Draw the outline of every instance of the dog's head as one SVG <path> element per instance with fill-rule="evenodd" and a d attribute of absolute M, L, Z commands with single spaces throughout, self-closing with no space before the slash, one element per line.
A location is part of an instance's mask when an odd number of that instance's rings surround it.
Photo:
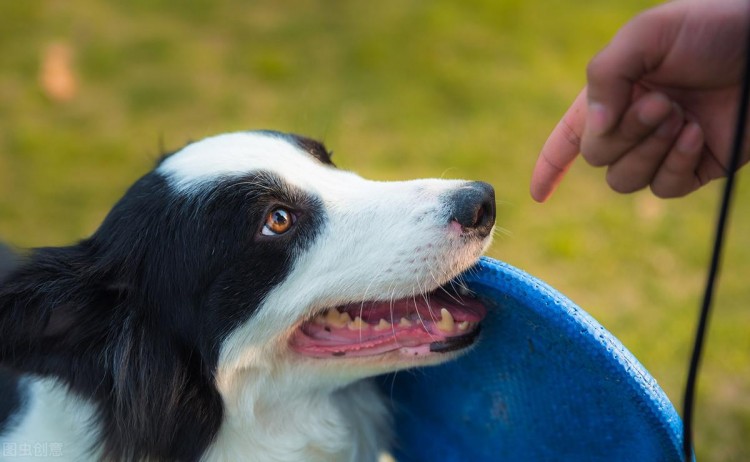
<path fill-rule="evenodd" d="M 435 363 L 451 357 L 474 341 L 485 308 L 450 281 L 477 261 L 490 242 L 495 216 L 494 192 L 488 184 L 453 180 L 419 180 L 403 182 L 374 182 L 335 168 L 324 146 L 305 138 L 273 132 L 249 132 L 221 135 L 196 142 L 163 159 L 154 170 L 136 182 L 114 208 L 94 235 L 73 247 L 37 249 L 0 289 L 0 360 L 22 370 L 59 377 L 82 394 L 117 404 L 102 419 L 114 428 L 154 421 L 149 425 L 175 425 L 165 420 L 173 412 L 190 413 L 193 406 L 222 406 L 223 384 L 251 369 L 256 374 L 286 374 L 293 370 L 306 386 L 341 385 L 358 378 L 415 365 Z M 220 423 L 201 417 L 207 436 Z M 149 395 L 149 407 L 138 404 L 143 395 Z"/>

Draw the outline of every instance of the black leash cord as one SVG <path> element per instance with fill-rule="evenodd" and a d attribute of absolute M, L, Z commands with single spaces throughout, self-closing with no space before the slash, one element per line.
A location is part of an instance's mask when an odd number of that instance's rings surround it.
<path fill-rule="evenodd" d="M 687 462 L 692 460 L 692 439 L 693 416 L 695 397 L 695 389 L 702 351 L 704 344 L 715 285 L 720 264 L 721 255 L 731 203 L 735 180 L 735 175 L 740 163 L 747 122 L 748 102 L 750 95 L 750 32 L 748 32 L 745 53 L 745 66 L 737 117 L 737 122 L 731 156 L 727 171 L 727 177 L 720 206 L 720 211 L 716 226 L 713 250 L 699 319 L 694 339 L 688 375 L 686 381 L 683 404 L 683 460 Z"/>

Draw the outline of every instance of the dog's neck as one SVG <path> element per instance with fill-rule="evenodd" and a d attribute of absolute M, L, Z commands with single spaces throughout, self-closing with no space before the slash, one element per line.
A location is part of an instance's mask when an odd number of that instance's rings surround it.
<path fill-rule="evenodd" d="M 235 381 L 224 391 L 225 407 L 224 420 L 219 432 L 202 457 L 202 461 L 292 462 L 302 460 L 312 462 L 375 462 L 379 453 L 388 447 L 390 423 L 386 407 L 374 384 L 366 379 L 336 390 L 322 388 L 306 389 L 266 377 L 250 380 L 246 379 Z M 98 451 L 95 442 L 98 431 L 90 426 L 97 415 L 95 404 L 82 402 L 56 380 L 34 379 L 30 388 L 30 417 L 10 436 L 25 441 L 31 435 L 55 442 L 62 460 L 96 459 Z"/>
<path fill-rule="evenodd" d="M 329 386 L 301 387 L 300 377 L 283 378 L 247 370 L 232 374 L 231 380 L 219 381 L 225 407 L 224 422 L 216 438 L 210 446 L 203 461 L 292 461 L 303 460 L 313 462 L 363 461 L 368 462 L 377 460 L 378 453 L 387 447 L 390 425 L 388 411 L 373 383 L 363 380 L 339 389 Z"/>

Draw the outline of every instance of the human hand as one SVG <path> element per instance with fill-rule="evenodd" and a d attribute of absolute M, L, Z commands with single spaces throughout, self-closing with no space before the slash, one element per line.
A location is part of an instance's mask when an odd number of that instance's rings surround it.
<path fill-rule="evenodd" d="M 542 149 L 532 176 L 531 196 L 540 203 L 549 197 L 579 153 L 592 166 L 607 166 L 607 181 L 614 191 L 627 193 L 649 186 L 658 197 L 679 197 L 692 192 L 711 180 L 725 176 L 730 154 L 744 61 L 748 53 L 744 48 L 747 30 L 750 25 L 750 6 L 746 0 L 703 1 L 699 0 L 677 0 L 641 13 L 624 26 L 601 52 L 590 61 L 587 71 L 588 84 L 581 92 L 553 131 Z M 750 148 L 743 152 L 742 164 L 750 159 Z"/>

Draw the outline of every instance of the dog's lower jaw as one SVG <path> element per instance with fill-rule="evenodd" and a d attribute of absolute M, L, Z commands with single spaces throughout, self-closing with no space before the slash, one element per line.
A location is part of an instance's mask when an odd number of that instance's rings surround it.
<path fill-rule="evenodd" d="M 291 462 L 295 461 L 318 462 L 375 462 L 380 452 L 388 448 L 390 439 L 390 416 L 379 392 L 370 380 L 361 380 L 339 389 L 325 387 L 299 388 L 300 384 L 283 384 L 276 380 L 265 380 L 247 370 L 238 374 L 248 374 L 247 380 L 233 376 L 231 388 L 222 390 L 225 403 L 225 416 L 223 426 L 201 460 L 206 461 Z M 294 391 L 286 390 L 285 386 L 294 387 Z"/>

